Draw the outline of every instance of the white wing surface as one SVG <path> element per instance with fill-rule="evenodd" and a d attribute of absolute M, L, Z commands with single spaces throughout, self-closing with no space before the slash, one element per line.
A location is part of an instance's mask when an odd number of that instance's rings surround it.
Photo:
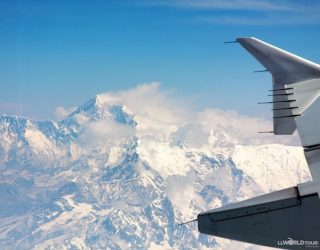
<path fill-rule="evenodd" d="M 320 83 L 320 65 L 317 64 L 295 55 L 269 44 L 254 38 L 238 38 L 237 41 L 249 52 L 272 74 L 273 82 L 272 95 L 274 131 L 274 135 L 291 134 L 297 129 L 304 149 L 305 154 L 313 180 L 320 180 Z"/>

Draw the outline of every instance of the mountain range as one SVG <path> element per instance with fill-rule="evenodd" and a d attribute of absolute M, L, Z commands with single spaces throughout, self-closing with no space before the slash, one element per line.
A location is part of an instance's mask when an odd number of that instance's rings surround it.
<path fill-rule="evenodd" d="M 226 122 L 213 126 L 203 120 L 181 118 L 181 113 L 172 107 L 166 113 L 158 108 L 163 99 L 151 100 L 132 93 L 120 94 L 100 94 L 75 109 L 66 117 L 57 122 L 49 120 L 41 121 L 16 116 L 0 115 L 0 249 L 234 249 L 263 249 L 261 247 L 199 234 L 196 223 L 178 226 L 179 223 L 195 219 L 198 213 L 257 195 L 295 185 L 309 180 L 310 176 L 301 147 L 275 143 L 253 143 L 241 140 L 241 130 L 234 129 Z M 139 105 L 133 105 L 125 100 L 138 100 Z"/>

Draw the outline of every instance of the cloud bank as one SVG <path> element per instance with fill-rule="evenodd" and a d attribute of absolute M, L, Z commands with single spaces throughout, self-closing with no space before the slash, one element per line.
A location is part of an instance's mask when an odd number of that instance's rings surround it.
<path fill-rule="evenodd" d="M 136 136 L 142 142 L 147 140 L 162 143 L 169 143 L 172 145 L 178 145 L 183 144 L 189 147 L 200 148 L 204 146 L 221 147 L 233 145 L 255 145 L 275 143 L 290 145 L 298 145 L 299 143 L 297 136 L 275 136 L 271 134 L 259 134 L 258 131 L 268 131 L 272 130 L 272 122 L 263 118 L 246 116 L 240 114 L 235 111 L 210 108 L 200 111 L 191 111 L 186 103 L 191 101 L 178 99 L 169 91 L 163 90 L 158 83 L 154 83 L 141 84 L 134 88 L 125 91 L 109 92 L 98 95 L 96 99 L 98 111 L 102 114 L 103 119 L 91 120 L 84 114 L 77 115 L 77 121 L 82 124 L 82 129 L 80 134 L 80 138 L 82 142 L 90 145 L 107 143 L 122 143 L 132 136 Z M 115 115 L 109 110 L 114 110 L 114 107 L 121 107 L 116 115 L 127 116 L 125 123 L 115 121 Z M 61 109 L 64 115 L 65 109 Z M 127 121 L 132 118 L 133 122 Z"/>

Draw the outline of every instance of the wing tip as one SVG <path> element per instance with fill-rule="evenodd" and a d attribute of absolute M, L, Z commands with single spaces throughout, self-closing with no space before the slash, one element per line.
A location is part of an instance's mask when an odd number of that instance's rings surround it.
<path fill-rule="evenodd" d="M 260 40 L 254 37 L 239 37 L 235 39 L 237 40 L 236 41 L 240 42 L 253 40 L 257 41 L 261 41 Z"/>

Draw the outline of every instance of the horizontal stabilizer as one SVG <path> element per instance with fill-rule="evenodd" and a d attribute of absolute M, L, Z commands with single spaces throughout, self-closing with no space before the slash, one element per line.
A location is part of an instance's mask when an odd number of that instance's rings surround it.
<path fill-rule="evenodd" d="M 320 237 L 320 219 L 319 215 L 320 207 L 320 201 L 317 193 L 300 196 L 296 187 L 287 189 L 268 194 L 224 207 L 212 210 L 198 215 L 198 230 L 202 233 L 262 245 L 279 248 L 296 249 L 305 249 L 307 245 L 301 245 L 301 241 L 308 242 L 308 247 L 319 247 Z"/>

